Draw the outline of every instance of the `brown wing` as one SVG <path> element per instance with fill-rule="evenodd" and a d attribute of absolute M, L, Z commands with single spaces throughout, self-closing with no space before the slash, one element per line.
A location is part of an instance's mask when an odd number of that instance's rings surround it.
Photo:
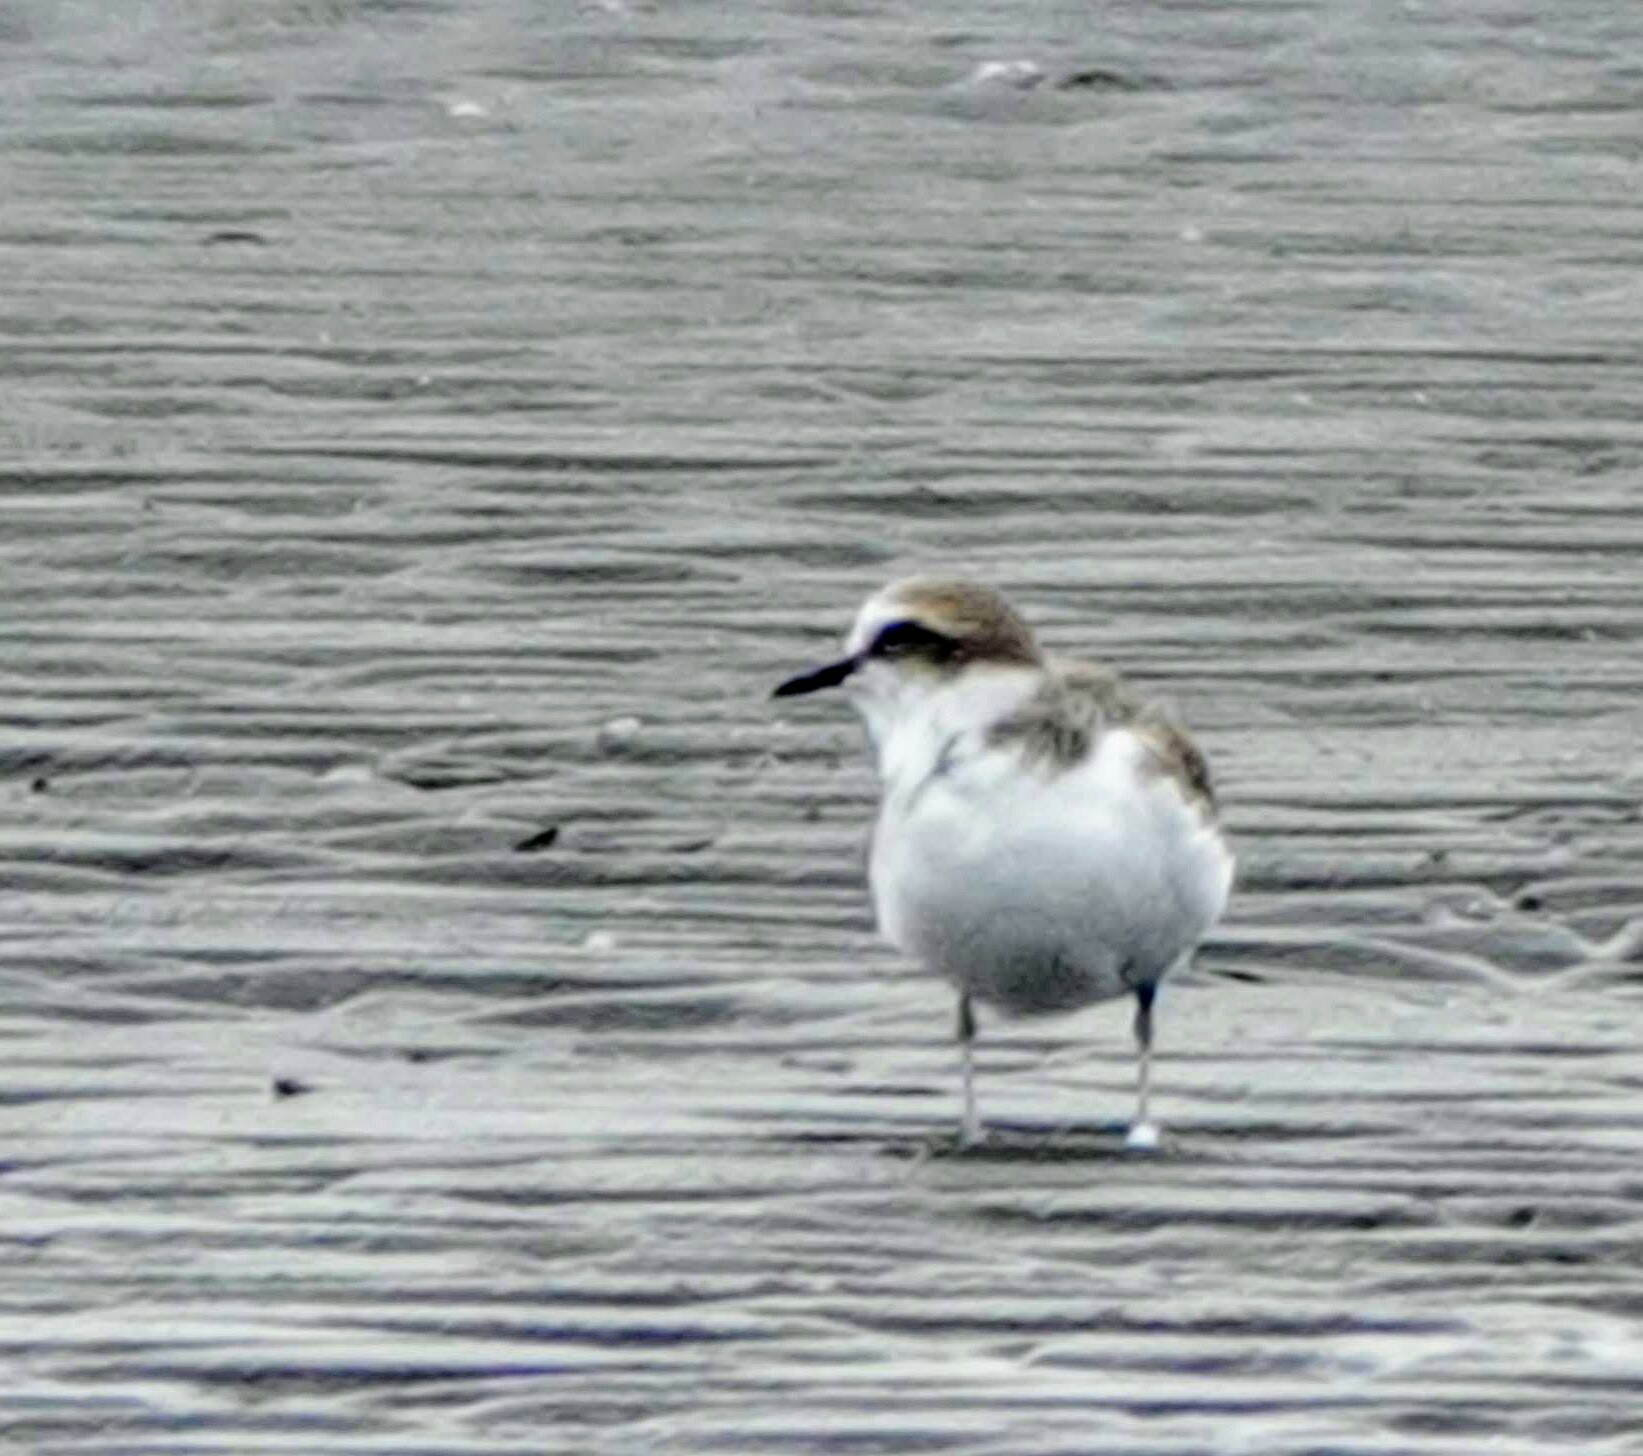
<path fill-rule="evenodd" d="M 1137 734 L 1147 745 L 1160 774 L 1173 780 L 1188 804 L 1198 809 L 1205 820 L 1213 824 L 1218 814 L 1218 806 L 1207 760 L 1187 732 L 1161 709 L 1150 705 L 1144 716 L 1135 726 Z"/>

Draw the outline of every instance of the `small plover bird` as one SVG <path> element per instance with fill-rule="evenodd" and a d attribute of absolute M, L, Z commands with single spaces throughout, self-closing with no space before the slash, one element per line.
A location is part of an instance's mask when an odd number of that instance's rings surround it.
<path fill-rule="evenodd" d="M 880 931 L 895 947 L 948 978 L 958 992 L 957 1032 L 962 1063 L 964 1140 L 981 1137 L 972 1079 L 975 1000 L 1014 1016 L 1065 1012 L 1124 995 L 1135 996 L 1139 1110 L 1126 1140 L 1130 1147 L 1155 1148 L 1159 1132 L 1148 1116 L 1154 997 L 1162 977 L 1185 961 L 1225 908 L 1234 862 L 1217 824 L 1216 802 L 1204 756 L 1171 716 L 1134 694 L 1109 669 L 1046 659 L 1026 624 L 997 592 L 971 581 L 920 577 L 892 583 L 863 604 L 838 661 L 783 681 L 774 696 L 787 697 L 842 686 L 864 722 L 883 786 L 871 847 L 869 877 Z"/>

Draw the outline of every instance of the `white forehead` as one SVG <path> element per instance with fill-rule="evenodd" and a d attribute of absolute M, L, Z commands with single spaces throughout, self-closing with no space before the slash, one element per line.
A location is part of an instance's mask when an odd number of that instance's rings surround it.
<path fill-rule="evenodd" d="M 860 609 L 853 625 L 846 637 L 845 646 L 847 655 L 854 655 L 865 649 L 885 626 L 893 622 L 916 619 L 916 614 L 910 611 L 906 603 L 898 599 L 892 587 L 886 587 L 867 599 Z"/>

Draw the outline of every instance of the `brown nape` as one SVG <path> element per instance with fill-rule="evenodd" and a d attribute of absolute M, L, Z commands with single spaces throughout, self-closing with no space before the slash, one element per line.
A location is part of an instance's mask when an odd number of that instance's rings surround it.
<path fill-rule="evenodd" d="M 1053 663 L 1037 689 L 1016 711 L 994 724 L 987 737 L 992 745 L 1017 747 L 1027 765 L 1046 767 L 1054 775 L 1080 763 L 1109 727 L 1133 725 L 1145 710 L 1145 705 L 1127 689 L 1114 672 L 1088 664 L 1062 661 Z"/>
<path fill-rule="evenodd" d="M 962 660 L 1039 666 L 1043 660 L 1029 628 L 1000 594 L 985 586 L 965 580 L 928 577 L 911 579 L 895 584 L 890 597 L 914 619 L 958 643 Z"/>
<path fill-rule="evenodd" d="M 1054 776 L 1079 764 L 1110 728 L 1127 727 L 1147 748 L 1152 770 L 1174 781 L 1184 799 L 1212 823 L 1217 815 L 1217 806 L 1206 760 L 1188 735 L 1165 710 L 1135 694 L 1112 670 L 1084 663 L 1056 661 L 1037 691 L 1013 714 L 992 726 L 989 743 L 1018 748 L 1026 764 L 1044 767 Z"/>

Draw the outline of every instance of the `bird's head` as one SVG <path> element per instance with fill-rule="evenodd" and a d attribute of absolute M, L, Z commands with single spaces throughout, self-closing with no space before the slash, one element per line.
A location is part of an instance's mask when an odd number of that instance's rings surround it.
<path fill-rule="evenodd" d="M 991 669 L 1039 668 L 1043 661 L 1030 630 L 1000 594 L 983 585 L 962 579 L 915 577 L 894 582 L 868 598 L 859 611 L 839 659 L 781 682 L 773 696 L 795 696 L 842 686 L 878 741 L 899 716 L 970 674 L 983 675 Z"/>

